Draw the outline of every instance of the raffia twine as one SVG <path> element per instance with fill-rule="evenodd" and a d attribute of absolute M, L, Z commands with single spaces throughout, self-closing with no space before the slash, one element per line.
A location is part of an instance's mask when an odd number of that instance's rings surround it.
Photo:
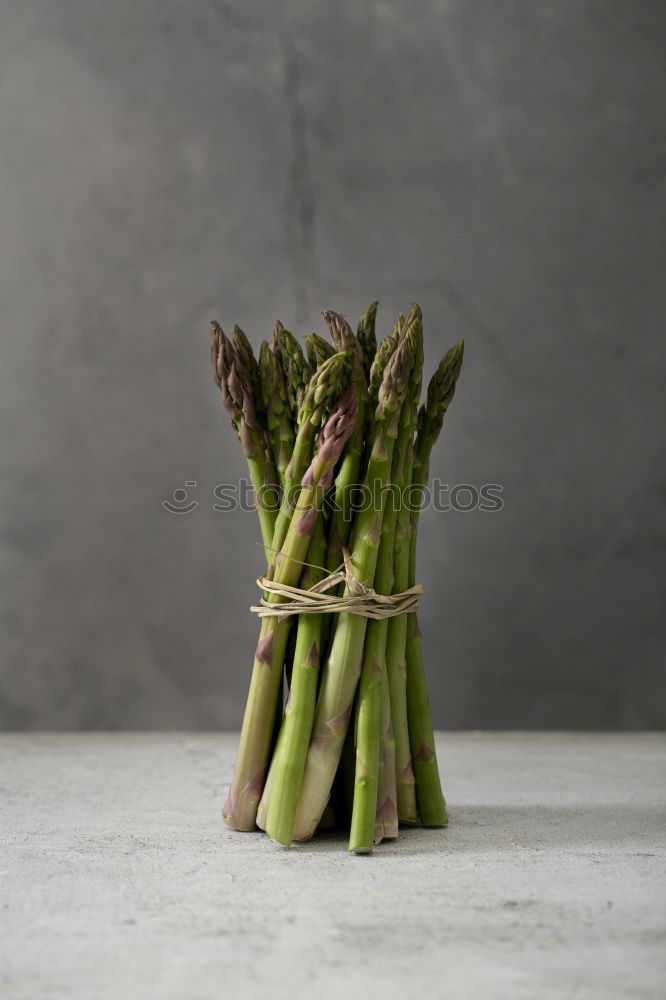
<path fill-rule="evenodd" d="M 267 617 L 284 618 L 295 615 L 345 612 L 376 620 L 387 619 L 404 613 L 416 611 L 423 591 L 422 585 L 417 585 L 397 594 L 387 595 L 378 594 L 373 588 L 364 586 L 353 574 L 350 555 L 343 549 L 344 563 L 308 590 L 279 583 L 265 576 L 259 578 L 256 583 L 263 593 L 283 598 L 280 603 L 273 603 L 263 596 L 259 604 L 251 606 L 250 610 L 261 618 Z M 346 583 L 346 593 L 340 597 L 328 592 L 342 582 Z M 312 566 L 324 572 L 324 567 Z M 313 564 L 301 563 L 306 567 Z"/>

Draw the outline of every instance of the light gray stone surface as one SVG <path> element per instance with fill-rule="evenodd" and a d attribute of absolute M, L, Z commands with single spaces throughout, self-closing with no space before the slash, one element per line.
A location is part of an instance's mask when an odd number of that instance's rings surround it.
<path fill-rule="evenodd" d="M 466 337 L 466 369 L 431 471 L 446 484 L 502 484 L 506 508 L 499 514 L 429 512 L 422 520 L 421 577 L 427 588 L 422 623 L 429 662 L 444 663 L 431 677 L 436 724 L 449 728 L 662 728 L 665 724 L 663 388 L 666 380 L 664 249 L 664 16 L 660 0 L 27 0 L 0 3 L 0 290 L 3 356 L 0 373 L 0 727 L 38 729 L 233 729 L 240 726 L 256 624 L 247 613 L 262 563 L 252 514 L 215 515 L 212 489 L 245 473 L 212 382 L 208 358 L 209 319 L 241 323 L 256 345 L 278 317 L 301 334 L 323 327 L 319 309 L 337 307 L 354 320 L 371 299 L 380 298 L 380 331 L 416 297 L 424 309 L 428 375 L 449 344 Z M 170 516 L 160 505 L 189 479 L 197 510 Z"/>
<path fill-rule="evenodd" d="M 236 746 L 234 735 L 7 735 L 0 740 L 2 861 L 0 871 L 2 1000 L 213 1000 L 219 998 L 368 998 L 447 997 L 453 1000 L 590 1000 L 661 999 L 666 989 L 664 879 L 665 737 L 652 735 L 454 734 L 438 741 L 452 821 L 447 831 L 405 830 L 397 843 L 380 846 L 369 859 L 349 856 L 342 835 L 326 835 L 290 852 L 273 846 L 263 834 L 238 834 L 223 827 L 219 813 Z"/>

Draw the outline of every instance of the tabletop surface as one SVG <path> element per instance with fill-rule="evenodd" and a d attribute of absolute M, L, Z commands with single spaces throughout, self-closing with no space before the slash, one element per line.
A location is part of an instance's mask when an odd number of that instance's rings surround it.
<path fill-rule="evenodd" d="M 5 1000 L 61 998 L 76 1000 L 206 1000 L 219 997 L 403 998 L 415 997 L 606 1000 L 666 996 L 664 823 L 666 736 L 655 734 L 458 733 L 437 737 L 451 819 L 447 830 L 405 829 L 397 842 L 380 845 L 370 858 L 348 855 L 344 834 L 328 834 L 288 851 L 271 844 L 262 833 L 242 834 L 226 829 L 219 818 L 237 746 L 235 734 L 21 734 L 0 736 L 0 992 Z"/>

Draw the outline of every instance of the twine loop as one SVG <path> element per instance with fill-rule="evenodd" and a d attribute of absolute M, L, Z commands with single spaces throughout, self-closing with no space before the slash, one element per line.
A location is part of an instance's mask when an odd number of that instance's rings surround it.
<path fill-rule="evenodd" d="M 350 554 L 343 548 L 344 562 L 334 571 L 326 575 L 323 580 L 308 589 L 282 584 L 262 575 L 256 582 L 262 593 L 282 598 L 279 604 L 272 602 L 263 596 L 258 605 L 251 606 L 250 610 L 261 618 L 272 617 L 283 619 L 295 615 L 345 612 L 376 620 L 386 619 L 417 610 L 423 587 L 416 585 L 400 593 L 389 595 L 378 594 L 373 588 L 367 587 L 356 578 L 352 570 Z M 341 583 L 345 584 L 344 596 L 337 596 L 328 592 Z M 313 566 L 313 568 L 326 572 L 323 567 Z M 307 567 L 313 564 L 301 563 Z"/>

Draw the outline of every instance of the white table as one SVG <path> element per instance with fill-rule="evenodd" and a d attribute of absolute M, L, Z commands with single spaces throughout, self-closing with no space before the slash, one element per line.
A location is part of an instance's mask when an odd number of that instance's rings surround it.
<path fill-rule="evenodd" d="M 452 734 L 438 740 L 452 825 L 445 831 L 406 830 L 398 842 L 380 846 L 371 857 L 348 856 L 344 835 L 329 835 L 288 852 L 271 844 L 263 834 L 238 834 L 226 829 L 219 818 L 237 742 L 235 735 L 171 734 L 8 735 L 0 738 L 1 829 L 0 892 L 0 995 L 6 1000 L 107 1000 L 291 998 L 420 998 L 538 1000 L 575 997 L 584 1000 L 666 996 L 665 953 L 664 808 L 666 737 L 659 735 L 524 734 Z"/>

